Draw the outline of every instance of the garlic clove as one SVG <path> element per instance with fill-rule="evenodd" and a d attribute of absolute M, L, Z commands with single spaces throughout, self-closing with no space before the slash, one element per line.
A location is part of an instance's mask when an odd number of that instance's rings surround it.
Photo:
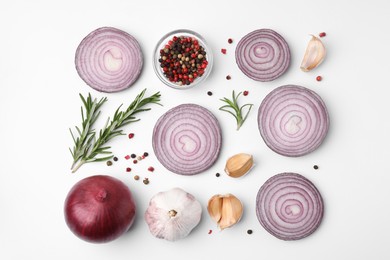
<path fill-rule="evenodd" d="M 214 195 L 209 201 L 208 206 L 208 210 L 209 214 L 214 221 L 218 223 L 220 220 L 222 216 L 222 206 L 223 198 L 222 198 L 218 195 Z"/>
<path fill-rule="evenodd" d="M 227 160 L 225 168 L 225 172 L 230 176 L 234 178 L 237 178 L 242 176 L 249 172 L 253 166 L 254 165 L 253 156 L 249 154 L 243 153 L 242 153 L 234 155 Z"/>
<path fill-rule="evenodd" d="M 313 35 L 307 46 L 305 54 L 300 67 L 302 71 L 308 72 L 309 71 L 315 68 L 321 64 L 324 59 L 326 55 L 326 50 L 324 45 L 320 39 L 320 38 L 317 37 Z"/>
<path fill-rule="evenodd" d="M 208 205 L 208 211 L 210 216 L 217 224 L 220 230 L 230 227 L 236 224 L 240 220 L 243 213 L 243 207 L 241 202 L 238 198 L 231 194 L 224 195 L 215 195 L 209 200 Z"/>

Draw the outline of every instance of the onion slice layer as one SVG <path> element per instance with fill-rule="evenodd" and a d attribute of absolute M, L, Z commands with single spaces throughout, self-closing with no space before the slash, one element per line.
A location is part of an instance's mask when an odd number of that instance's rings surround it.
<path fill-rule="evenodd" d="M 253 80 L 265 82 L 274 80 L 284 74 L 288 68 L 290 63 L 290 50 L 288 44 L 282 36 L 276 32 L 270 29 L 260 29 L 252 32 L 243 37 L 239 42 L 236 48 L 235 56 L 237 65 L 244 74 Z"/>
<path fill-rule="evenodd" d="M 304 155 L 313 151 L 320 146 L 327 134 L 329 126 L 329 116 L 325 105 L 320 96 L 313 91 L 303 87 L 294 85 L 287 85 L 276 88 L 265 97 L 260 106 L 258 112 L 258 124 L 261 136 L 269 148 L 278 153 L 285 156 L 296 157 Z"/>
<path fill-rule="evenodd" d="M 260 189 L 257 195 L 256 202 L 256 211 L 257 217 L 260 223 L 269 233 L 278 238 L 284 240 L 298 240 L 306 237 L 313 233 L 319 226 L 323 217 L 324 207 L 321 195 L 317 189 L 311 181 L 299 174 L 295 173 L 282 173 L 272 177 L 265 182 Z"/>
<path fill-rule="evenodd" d="M 212 166 L 219 156 L 222 140 L 221 130 L 218 121 L 212 113 L 203 107 L 193 104 L 182 104 L 170 110 L 160 117 L 154 128 L 153 135 L 153 148 L 157 158 L 165 168 L 175 173 L 183 175 L 192 175 L 200 173 Z"/>
<path fill-rule="evenodd" d="M 76 69 L 80 77 L 91 87 L 102 92 L 117 92 L 125 89 L 131 86 L 137 79 L 141 72 L 143 64 L 143 57 L 141 49 L 136 39 L 128 33 L 118 29 L 110 27 L 103 27 L 95 30 L 89 34 L 82 40 L 77 49 L 75 57 L 75 61 Z"/>

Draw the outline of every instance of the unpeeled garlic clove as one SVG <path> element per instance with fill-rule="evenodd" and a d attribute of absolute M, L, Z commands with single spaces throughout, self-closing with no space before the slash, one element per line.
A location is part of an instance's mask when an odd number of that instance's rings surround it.
<path fill-rule="evenodd" d="M 227 160 L 225 168 L 225 172 L 230 176 L 236 178 L 240 177 L 244 175 L 249 172 L 249 171 L 253 166 L 254 165 L 253 156 L 249 154 L 244 153 L 240 153 L 231 157 Z"/>
<path fill-rule="evenodd" d="M 224 229 L 232 226 L 236 224 L 240 220 L 243 213 L 243 206 L 241 202 L 238 198 L 231 194 L 227 194 L 223 195 L 217 194 L 219 195 L 215 195 L 209 200 L 207 209 L 210 216 L 218 225 L 219 229 L 223 230 Z"/>
<path fill-rule="evenodd" d="M 315 68 L 321 64 L 324 59 L 326 55 L 326 50 L 324 45 L 321 40 L 317 37 L 313 35 L 307 46 L 305 54 L 300 67 L 302 71 L 308 72 L 309 71 Z"/>

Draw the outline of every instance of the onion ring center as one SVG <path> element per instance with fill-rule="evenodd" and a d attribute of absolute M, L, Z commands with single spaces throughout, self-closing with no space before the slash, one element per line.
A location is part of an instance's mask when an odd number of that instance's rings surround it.
<path fill-rule="evenodd" d="M 262 42 L 264 43 L 258 43 L 258 44 L 254 46 L 254 55 L 259 58 L 268 58 L 268 57 L 270 55 L 272 55 L 273 56 L 268 59 L 272 60 L 274 55 L 272 46 L 269 45 L 269 44 Z"/>
<path fill-rule="evenodd" d="M 285 124 L 284 127 L 285 131 L 290 135 L 294 135 L 298 133 L 301 129 L 300 125 L 302 121 L 302 118 L 298 116 L 294 115 L 292 116 L 291 116 Z"/>
<path fill-rule="evenodd" d="M 193 153 L 197 148 L 197 142 L 189 136 L 188 135 L 184 135 L 179 138 L 179 142 L 182 146 L 181 148 L 184 152 L 189 153 Z"/>
<path fill-rule="evenodd" d="M 299 216 L 301 212 L 301 207 L 297 204 L 291 204 L 293 205 L 288 205 L 285 209 L 286 214 L 288 215 L 295 216 Z"/>
<path fill-rule="evenodd" d="M 123 62 L 122 53 L 120 49 L 114 46 L 112 47 L 104 53 L 103 57 L 104 61 L 104 66 L 108 71 L 113 72 L 120 70 Z"/>

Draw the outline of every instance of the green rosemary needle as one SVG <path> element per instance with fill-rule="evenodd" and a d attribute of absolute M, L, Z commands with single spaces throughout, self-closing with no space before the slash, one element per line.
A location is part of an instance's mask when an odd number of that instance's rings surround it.
<path fill-rule="evenodd" d="M 75 145 L 71 152 L 74 160 L 71 168 L 72 172 L 77 171 L 83 164 L 91 162 L 105 161 L 111 159 L 113 156 L 111 151 L 109 150 L 111 147 L 106 145 L 107 142 L 116 136 L 120 135 L 124 135 L 122 127 L 128 124 L 139 121 L 140 119 L 134 116 L 139 113 L 150 110 L 152 108 L 143 108 L 148 104 L 159 104 L 161 94 L 158 92 L 149 97 L 143 98 L 146 90 L 145 88 L 141 93 L 137 95 L 133 102 L 130 104 L 126 110 L 120 110 L 122 105 L 116 110 L 112 119 L 108 118 L 106 125 L 99 132 L 98 138 L 96 132 L 90 128 L 95 121 L 100 112 L 97 112 L 96 118 L 91 118 L 95 120 L 90 120 L 87 116 L 86 120 L 84 114 L 82 114 L 83 122 L 87 121 L 86 125 L 90 122 L 86 135 L 87 137 L 85 142 L 78 145 L 77 141 L 81 139 L 83 132 L 79 131 L 80 138 L 74 138 L 73 133 L 72 135 Z M 98 102 L 95 99 L 92 103 L 92 105 L 96 103 L 96 107 L 100 107 L 107 99 L 106 98 Z M 85 107 L 87 110 L 86 102 L 83 101 Z"/>
<path fill-rule="evenodd" d="M 226 103 L 227 104 L 219 108 L 219 110 L 229 113 L 235 117 L 237 124 L 237 129 L 238 131 L 247 118 L 253 106 L 253 104 L 246 104 L 241 107 L 238 104 L 238 99 L 242 92 L 238 93 L 237 97 L 233 89 L 232 98 L 232 100 L 230 100 L 226 97 L 220 100 Z M 245 107 L 249 107 L 245 115 L 243 117 L 243 110 Z"/>

